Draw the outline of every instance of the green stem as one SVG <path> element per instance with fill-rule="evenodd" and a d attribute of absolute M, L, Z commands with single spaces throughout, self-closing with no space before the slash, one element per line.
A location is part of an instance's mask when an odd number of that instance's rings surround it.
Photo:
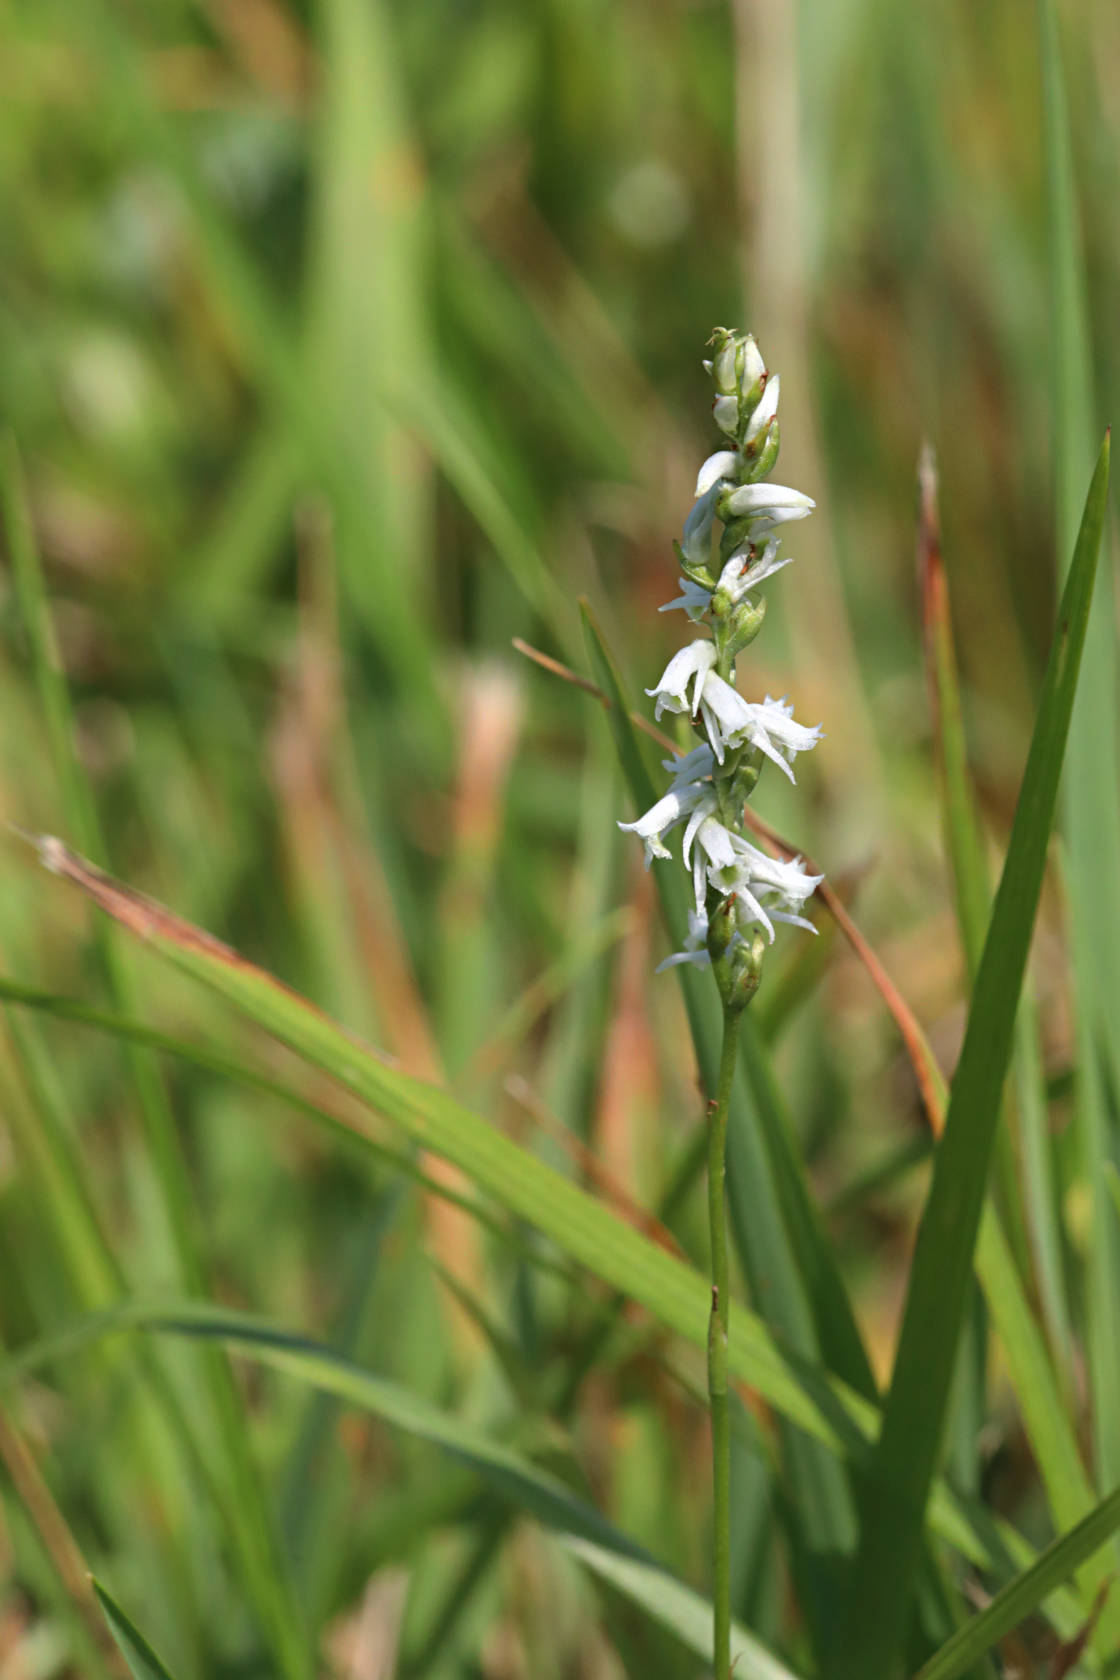
<path fill-rule="evenodd" d="M 728 1385 L 728 1338 L 729 1296 L 725 1193 L 725 1170 L 728 1109 L 735 1070 L 741 1011 L 725 1009 L 722 1047 L 717 1093 L 708 1113 L 708 1174 L 712 1296 L 708 1349 L 708 1369 L 713 1461 L 713 1534 L 714 1666 L 715 1680 L 730 1680 L 730 1439 Z"/>

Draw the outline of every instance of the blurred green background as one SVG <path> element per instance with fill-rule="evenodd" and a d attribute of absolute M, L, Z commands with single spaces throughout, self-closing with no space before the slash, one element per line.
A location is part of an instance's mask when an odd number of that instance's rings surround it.
<path fill-rule="evenodd" d="M 1054 364 L 1038 30 L 1025 0 L 657 0 L 159 0 L 9 0 L 0 15 L 0 403 L 20 455 L 75 719 L 77 752 L 113 871 L 235 945 L 422 1075 L 439 1079 L 551 1161 L 586 1177 L 571 1137 L 600 1157 L 604 1195 L 652 1207 L 699 1118 L 692 1053 L 648 884 L 615 819 L 631 815 L 600 707 L 511 648 L 516 636 L 586 673 L 577 600 L 588 595 L 636 692 L 683 640 L 671 554 L 699 462 L 716 444 L 700 357 L 716 323 L 750 328 L 782 380 L 784 449 L 778 476 L 817 498 L 740 679 L 749 692 L 785 694 L 828 734 L 795 790 L 764 780 L 757 809 L 827 869 L 950 1068 L 963 1024 L 965 978 L 941 836 L 915 556 L 917 454 L 925 437 L 935 448 L 972 767 L 992 843 L 1003 844 L 1018 785 L 1056 602 Z M 205 1292 L 350 1347 L 363 1362 L 473 1416 L 493 1407 L 495 1338 L 544 1415 L 555 1409 L 586 1304 L 454 1215 L 263 1097 L 179 1064 L 134 1077 L 120 1049 L 74 1025 L 10 1016 L 0 1040 L 0 1332 L 13 1347 L 114 1296 L 120 1284 L 57 1210 L 72 1192 L 130 1289 Z M 687 1675 L 696 1661 L 592 1594 L 531 1527 L 477 1516 L 477 1491 L 425 1448 L 257 1371 L 236 1391 L 324 1674 Z M 165 1430 L 139 1428 L 135 1363 L 88 1354 L 20 1392 L 13 1410 L 81 1547 L 183 1676 L 273 1673 L 201 1487 Z M 758 1009 L 880 1375 L 885 1374 L 923 1172 L 896 1173 L 852 1204 L 852 1183 L 924 1136 L 915 1083 L 889 1016 L 859 962 L 826 931 L 818 950 L 789 935 L 771 953 Z M 705 1578 L 704 1414 L 650 1362 L 621 1356 L 594 1367 L 566 1416 L 598 1503 L 691 1580 Z M 99 961 L 90 914 L 11 838 L 0 874 L 0 968 L 32 985 L 103 1000 L 316 1091 L 278 1051 L 135 952 Z M 1072 0 L 1061 9 L 1093 352 L 1094 418 L 1109 417 L 1119 358 L 1120 12 L 1111 0 Z M 0 816 L 90 848 L 58 779 L 20 604 L 0 569 Z M 50 1566 L 16 1499 L 0 1532 L 0 1674 L 87 1673 Z M 1073 1034 L 1057 886 L 1045 903 L 1034 968 L 1059 1163 Z M 756 1532 L 740 1534 L 739 1607 L 768 1638 L 797 1642 L 783 1543 L 763 1485 Z M 1034 1482 L 995 1363 L 985 1476 L 995 1501 L 1030 1525 Z M 363 1614 L 401 1651 L 399 1669 L 359 1666 Z M 194 1412 L 199 1364 L 161 1352 L 156 1361 Z M 169 1212 L 152 1137 L 170 1138 L 182 1206 Z M 685 1248 L 704 1259 L 702 1197 L 674 1225 Z M 1085 1190 L 1069 1178 L 1066 1231 L 1076 1249 Z M 153 1076 L 174 1118 L 161 1134 L 150 1121 Z"/>

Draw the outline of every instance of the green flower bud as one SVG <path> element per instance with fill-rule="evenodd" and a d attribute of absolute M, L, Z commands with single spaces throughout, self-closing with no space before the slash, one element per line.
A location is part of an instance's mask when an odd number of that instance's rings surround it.
<path fill-rule="evenodd" d="M 724 646 L 724 656 L 732 659 L 755 639 L 762 626 L 766 611 L 766 598 L 762 597 L 756 603 L 746 598 L 733 608 L 729 619 L 727 636 Z M 718 591 L 713 598 L 713 611 L 721 593 L 726 595 L 726 591 Z"/>
<path fill-rule="evenodd" d="M 745 476 L 746 482 L 754 482 L 765 477 L 776 465 L 780 449 L 780 429 L 778 420 L 774 419 L 765 432 L 760 434 L 754 443 L 746 446 L 745 457 L 751 463 Z M 752 453 L 758 450 L 757 457 L 752 460 Z"/>
<path fill-rule="evenodd" d="M 763 961 L 767 947 L 766 937 L 760 929 L 756 929 L 750 937 L 735 945 L 724 961 L 730 972 L 730 981 L 727 993 L 720 992 L 726 1008 L 739 1012 L 749 1004 L 759 986 Z"/>

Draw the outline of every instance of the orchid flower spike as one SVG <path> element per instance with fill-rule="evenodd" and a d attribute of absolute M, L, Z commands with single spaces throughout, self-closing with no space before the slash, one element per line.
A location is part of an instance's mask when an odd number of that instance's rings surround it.
<path fill-rule="evenodd" d="M 779 377 L 769 372 L 754 338 L 720 328 L 712 335 L 712 358 L 704 363 L 714 386 L 713 416 L 724 441 L 700 466 L 693 505 L 676 548 L 682 593 L 659 610 L 679 611 L 704 631 L 673 656 L 650 694 L 658 719 L 665 711 L 687 717 L 702 740 L 692 751 L 663 765 L 671 774 L 668 790 L 641 817 L 618 826 L 644 840 L 646 864 L 672 856 L 665 838 L 684 824 L 680 857 L 692 880 L 694 904 L 683 949 L 664 960 L 660 969 L 683 964 L 712 968 L 727 1010 L 741 1010 L 757 987 L 766 939 L 773 943 L 776 923 L 817 931 L 802 912 L 822 877 L 805 872 L 800 859 L 775 859 L 745 836 L 744 807 L 768 761 L 793 782 L 795 757 L 815 747 L 823 731 L 796 721 L 787 698 L 747 701 L 735 686 L 735 661 L 761 629 L 766 603 L 754 593 L 792 560 L 779 554 L 781 528 L 809 516 L 816 504 L 801 491 L 769 481 L 779 450 Z"/>

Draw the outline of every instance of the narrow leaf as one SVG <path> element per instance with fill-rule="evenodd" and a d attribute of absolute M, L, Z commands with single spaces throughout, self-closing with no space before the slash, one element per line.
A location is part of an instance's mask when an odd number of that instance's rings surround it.
<path fill-rule="evenodd" d="M 861 1542 L 853 1576 L 845 1637 L 838 1642 L 834 1672 L 844 1680 L 876 1680 L 889 1670 L 901 1645 L 919 1553 L 925 1509 L 942 1440 L 954 1360 L 962 1327 L 1015 1016 L 1040 891 L 1088 618 L 1107 497 L 1109 443 L 1106 437 L 1096 467 L 1060 614 L 1005 864 L 982 957 L 930 1193 L 919 1232 L 896 1361 L 881 1433 L 861 1491 Z"/>
<path fill-rule="evenodd" d="M 95 1579 L 92 1584 L 112 1634 L 135 1680 L 171 1680 L 171 1675 L 144 1637 L 102 1585 Z"/>
<path fill-rule="evenodd" d="M 1042 1552 L 1033 1566 L 1003 1588 L 982 1612 L 963 1625 L 921 1670 L 914 1680 L 953 1680 L 971 1667 L 976 1660 L 1029 1616 L 1052 1590 L 1109 1541 L 1120 1527 L 1120 1488 L 1107 1497 L 1073 1529 L 1061 1535 Z"/>
<path fill-rule="evenodd" d="M 133 1303 L 115 1313 L 95 1315 L 74 1327 L 74 1335 L 93 1336 L 128 1327 L 215 1340 L 242 1354 L 295 1377 L 444 1450 L 480 1476 L 490 1488 L 555 1531 L 578 1558 L 669 1629 L 693 1652 L 705 1657 L 711 1649 L 712 1605 L 687 1588 L 557 1477 L 537 1466 L 524 1454 L 444 1412 L 415 1391 L 376 1376 L 318 1344 L 236 1312 L 186 1302 L 170 1308 Z M 105 1612 L 134 1674 L 145 1680 L 167 1673 L 140 1634 L 98 1586 Z M 739 1674 L 751 1680 L 794 1680 L 792 1673 L 744 1630 L 738 1630 Z M 25 1353 L 8 1366 L 25 1372 L 50 1357 L 60 1344 L 40 1343 L 33 1360 Z"/>

